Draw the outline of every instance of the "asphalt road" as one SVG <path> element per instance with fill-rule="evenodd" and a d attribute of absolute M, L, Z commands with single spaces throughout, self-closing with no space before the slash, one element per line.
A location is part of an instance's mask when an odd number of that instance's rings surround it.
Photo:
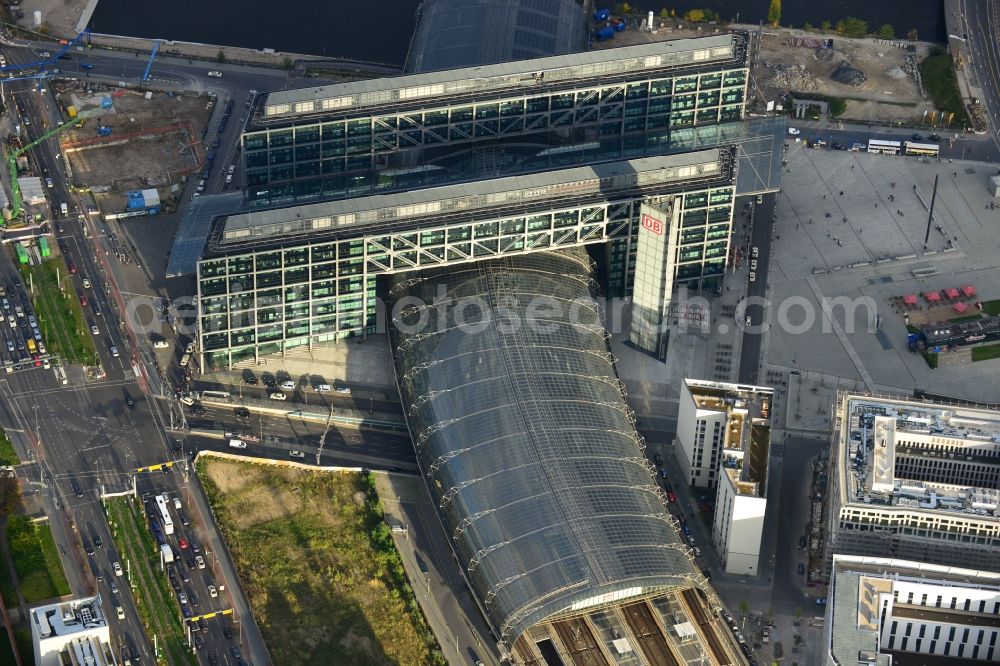
<path fill-rule="evenodd" d="M 776 197 L 775 193 L 762 196 L 760 204 L 753 203 L 753 214 L 749 245 L 745 250 L 744 261 L 748 266 L 747 303 L 744 316 L 749 320 L 744 322 L 744 328 L 739 367 L 739 383 L 757 384 L 764 333 L 763 325 L 767 312 L 763 303 L 767 292 L 766 288 L 771 244 L 771 237 Z"/>
<path fill-rule="evenodd" d="M 994 0 L 961 0 L 961 9 L 966 30 L 967 45 L 972 54 L 971 63 L 983 95 L 981 102 L 985 107 L 987 115 L 992 126 L 990 147 L 999 150 L 997 137 L 1000 132 L 1000 45 L 996 36 L 1000 27 L 1000 5 Z"/>

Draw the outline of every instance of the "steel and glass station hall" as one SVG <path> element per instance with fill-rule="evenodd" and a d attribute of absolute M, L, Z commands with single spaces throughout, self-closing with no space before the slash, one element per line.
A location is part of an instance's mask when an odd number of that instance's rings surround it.
<path fill-rule="evenodd" d="M 678 285 L 712 292 L 723 288 L 736 196 L 776 186 L 783 126 L 746 119 L 750 35 L 738 32 L 586 51 L 586 16 L 573 0 L 425 0 L 405 75 L 265 94 L 257 101 L 241 141 L 246 187 L 240 200 L 198 204 L 211 211 L 196 260 L 200 365 L 205 370 L 247 367 L 355 337 L 385 332 L 417 457 L 462 570 L 503 657 L 513 663 L 745 663 L 715 614 L 721 604 L 695 564 L 668 511 L 626 402 L 595 296 L 626 297 L 631 304 L 630 341 L 656 357 L 665 357 L 667 308 Z M 450 305 L 463 297 L 479 304 L 462 322 Z M 552 302 L 542 326 L 533 326 L 538 298 Z M 423 316 L 439 325 L 421 330 Z"/>

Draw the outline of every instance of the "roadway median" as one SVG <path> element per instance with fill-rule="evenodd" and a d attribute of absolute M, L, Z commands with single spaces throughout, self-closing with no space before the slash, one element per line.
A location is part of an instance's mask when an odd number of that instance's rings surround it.
<path fill-rule="evenodd" d="M 203 406 L 224 409 L 244 408 L 251 413 L 294 419 L 302 421 L 326 424 L 362 430 L 372 430 L 401 433 L 408 432 L 405 419 L 401 415 L 382 412 L 373 412 L 366 415 L 359 411 L 321 405 L 312 405 L 245 398 L 235 400 L 231 397 L 219 397 L 197 393 L 192 394 Z"/>

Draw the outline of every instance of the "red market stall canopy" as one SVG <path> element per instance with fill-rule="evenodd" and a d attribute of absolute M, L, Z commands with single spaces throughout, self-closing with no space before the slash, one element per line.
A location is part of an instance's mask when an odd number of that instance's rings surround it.
<path fill-rule="evenodd" d="M 963 302 L 957 302 L 953 304 L 953 308 L 957 314 L 961 314 L 965 312 L 968 308 L 967 304 Z"/>
<path fill-rule="evenodd" d="M 929 302 L 940 302 L 941 298 L 940 294 L 936 291 L 928 291 L 923 294 L 925 299 Z"/>
<path fill-rule="evenodd" d="M 962 287 L 961 288 L 962 293 L 967 297 L 974 297 L 977 293 L 976 289 L 974 285 L 969 284 Z"/>
<path fill-rule="evenodd" d="M 959 297 L 959 290 L 955 288 L 947 288 L 944 290 L 945 296 L 949 299 L 955 299 Z"/>
<path fill-rule="evenodd" d="M 909 306 L 913 306 L 917 305 L 918 298 L 916 294 L 909 294 L 903 296 L 903 303 Z"/>

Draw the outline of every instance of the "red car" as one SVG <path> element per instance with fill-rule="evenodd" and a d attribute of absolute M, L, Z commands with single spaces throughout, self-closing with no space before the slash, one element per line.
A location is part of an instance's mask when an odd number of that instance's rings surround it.
<path fill-rule="evenodd" d="M 80 300 L 81 305 L 85 307 L 88 306 L 88 301 L 86 297 L 87 296 L 82 296 L 81 295 Z"/>
<path fill-rule="evenodd" d="M 667 496 L 669 502 L 672 502 L 676 501 L 676 497 L 673 492 L 669 492 L 668 491 Z"/>
<path fill-rule="evenodd" d="M 77 270 L 74 264 L 70 263 L 69 262 L 68 267 L 70 274 L 76 274 Z"/>
<path fill-rule="evenodd" d="M 184 550 L 188 549 L 189 545 L 187 541 L 182 537 L 178 539 L 178 544 L 181 549 Z"/>

